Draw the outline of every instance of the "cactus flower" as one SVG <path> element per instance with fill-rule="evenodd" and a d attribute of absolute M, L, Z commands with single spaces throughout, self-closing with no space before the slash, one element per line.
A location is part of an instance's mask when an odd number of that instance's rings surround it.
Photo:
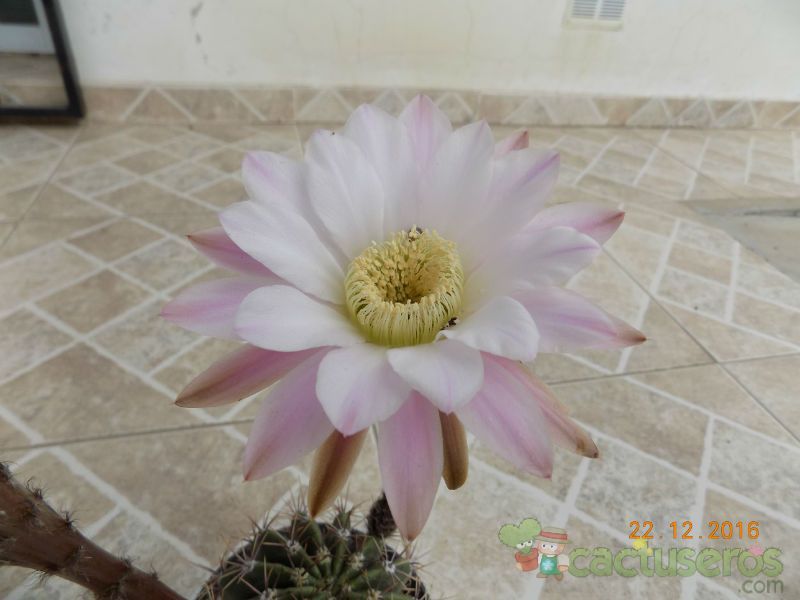
<path fill-rule="evenodd" d="M 249 153 L 241 171 L 249 199 L 220 211 L 221 227 L 189 236 L 196 248 L 216 263 L 238 273 L 236 277 L 201 283 L 182 292 L 162 310 L 165 318 L 202 334 L 247 342 L 194 379 L 177 398 L 180 406 L 205 407 L 235 402 L 269 386 L 244 451 L 245 479 L 264 477 L 291 464 L 317 448 L 309 484 L 309 505 L 315 512 L 327 505 L 343 486 L 370 426 L 376 426 L 379 464 L 388 504 L 404 537 L 412 540 L 426 523 L 441 478 L 452 489 L 462 485 L 467 474 L 466 426 L 483 444 L 519 468 L 547 478 L 552 474 L 552 441 L 591 457 L 598 451 L 588 435 L 568 417 L 549 389 L 522 365 L 544 352 L 578 348 L 620 347 L 643 342 L 643 335 L 577 294 L 559 287 L 591 262 L 622 221 L 623 212 L 582 202 L 544 207 L 557 180 L 558 154 L 528 148 L 527 134 L 517 134 L 496 145 L 485 121 L 455 129 L 428 97 L 416 97 L 397 119 L 369 104 L 356 109 L 340 133 L 319 130 L 311 136 L 302 161 L 267 152 Z"/>

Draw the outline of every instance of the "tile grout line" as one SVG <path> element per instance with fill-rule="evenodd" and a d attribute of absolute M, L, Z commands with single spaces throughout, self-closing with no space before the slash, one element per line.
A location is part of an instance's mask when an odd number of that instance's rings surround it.
<path fill-rule="evenodd" d="M 152 527 L 157 534 L 169 543 L 188 559 L 198 564 L 209 566 L 208 562 L 194 551 L 189 544 L 167 531 L 156 518 L 146 511 L 136 506 L 123 494 L 110 484 L 98 476 L 72 454 L 63 448 L 59 447 L 54 447 L 48 450 L 63 462 L 73 472 L 87 479 L 95 488 L 109 498 L 114 500 L 119 507 L 135 517 L 141 522 Z"/>
<path fill-rule="evenodd" d="M 741 245 L 737 242 L 733 247 L 733 254 L 731 262 L 731 267 L 730 278 L 727 291 L 724 312 L 724 320 L 729 323 L 732 323 L 735 305 L 735 296 L 737 291 L 738 275 L 741 257 Z"/>
<path fill-rule="evenodd" d="M 732 266 L 736 273 L 732 272 L 727 284 L 718 280 L 707 277 L 701 274 L 683 269 L 672 265 L 668 265 L 669 269 L 676 271 L 690 278 L 718 288 L 724 288 L 728 291 L 735 287 L 735 292 L 748 297 L 792 312 L 796 312 L 800 313 L 800 307 L 789 304 L 764 296 L 760 296 L 753 292 L 745 289 L 740 289 L 737 287 L 738 279 L 738 271 L 741 264 L 741 244 L 733 244 L 732 257 L 724 257 L 731 261 Z M 676 300 L 659 296 L 661 299 L 677 306 L 684 307 L 688 310 L 696 310 L 682 304 Z M 788 284 L 794 285 L 793 279 Z M 726 307 L 728 301 L 726 296 Z M 728 322 L 726 318 L 724 322 Z"/>
<path fill-rule="evenodd" d="M 6 452 L 23 451 L 29 449 L 33 451 L 41 451 L 56 447 L 63 447 L 85 443 L 113 441 L 152 435 L 192 432 L 209 429 L 222 429 L 252 423 L 254 419 L 249 417 L 227 421 L 213 422 L 200 422 L 190 425 L 142 430 L 102 435 L 89 436 L 78 438 L 69 438 L 50 441 L 45 440 L 39 443 L 32 443 L 25 446 L 10 446 L 1 450 Z M 0 413 L 0 417 L 5 418 L 6 414 Z"/>
<path fill-rule="evenodd" d="M 708 480 L 706 489 L 718 492 L 764 513 L 772 518 L 800 531 L 800 519 L 791 516 L 771 508 L 737 492 Z M 592 428 L 585 424 L 579 423 L 598 439 L 605 438 L 631 452 L 660 465 L 668 470 L 680 475 L 693 481 L 697 481 L 697 476 L 661 458 L 649 454 L 625 441 Z"/>
<path fill-rule="evenodd" d="M 721 318 L 710 313 L 702 313 L 697 311 L 700 316 L 707 319 L 726 326 L 727 327 L 733 329 L 791 348 L 791 354 L 800 350 L 800 345 L 794 343 L 787 340 L 784 340 L 763 332 L 740 324 L 734 321 L 727 323 Z M 654 299 L 660 303 L 665 311 L 667 306 L 671 306 L 686 311 L 686 307 L 670 299 L 657 296 Z M 715 362 L 719 362 L 714 358 Z M 666 310 L 671 315 L 673 314 Z M 795 311 L 798 309 L 791 309 Z"/>
<path fill-rule="evenodd" d="M 631 185 L 633 187 L 638 187 L 640 181 L 654 160 L 659 150 L 659 146 L 663 141 L 667 134 L 668 129 L 665 129 L 658 141 L 655 143 L 647 141 L 648 144 L 652 145 L 652 148 L 648 157 L 643 165 L 640 169 Z"/>
<path fill-rule="evenodd" d="M 120 114 L 119 120 L 122 122 L 126 121 L 135 110 L 141 103 L 150 90 L 149 86 L 143 86 L 138 94 L 131 102 L 125 110 Z"/>
<path fill-rule="evenodd" d="M 585 457 L 581 457 L 577 471 L 571 482 L 564 500 L 560 503 L 556 515 L 553 520 L 553 525 L 565 529 L 569 519 L 576 509 L 576 502 L 589 470 L 589 465 L 592 459 Z M 544 588 L 545 579 L 536 578 L 531 580 L 528 590 L 529 595 L 525 596 L 531 600 L 538 600 Z"/>
<path fill-rule="evenodd" d="M 112 353 L 92 338 L 97 334 L 99 330 L 103 330 L 119 321 L 142 309 L 142 305 L 138 305 L 109 321 L 100 327 L 87 334 L 81 334 L 34 304 L 26 307 L 45 321 L 75 338 L 77 343 L 82 343 L 110 361 L 124 371 L 136 377 L 154 390 L 169 398 L 175 395 L 172 391 L 149 374 L 120 360 Z M 187 412 L 202 422 L 215 422 L 213 417 L 201 409 L 188 409 Z"/>
<path fill-rule="evenodd" d="M 783 422 L 783 420 L 770 409 L 765 403 L 761 401 L 755 393 L 751 391 L 732 370 L 725 365 L 721 365 L 724 370 L 745 393 L 749 396 L 768 414 L 777 422 L 778 422 L 789 435 L 800 444 L 800 435 L 792 430 L 790 426 Z"/>
<path fill-rule="evenodd" d="M 785 449 L 793 451 L 800 451 L 800 447 L 797 447 L 746 426 L 723 415 L 718 414 L 710 410 L 690 402 L 680 397 L 635 379 L 635 375 L 622 377 L 632 384 L 647 390 L 657 395 L 700 413 L 711 419 L 712 418 L 727 425 L 746 432 Z M 779 424 L 785 427 L 770 411 L 764 411 Z M 755 403 L 763 408 L 759 402 Z M 787 430 L 788 433 L 794 437 L 791 432 Z"/>
<path fill-rule="evenodd" d="M 590 172 L 601 159 L 605 153 L 613 144 L 617 140 L 618 136 L 614 136 L 600 148 L 595 156 L 578 175 L 574 180 L 572 186 L 577 187 L 581 179 Z"/>
<path fill-rule="evenodd" d="M 43 191 L 50 182 L 74 146 L 83 125 L 77 128 L 75 133 L 70 140 L 61 150 L 61 155 L 56 161 L 46 177 L 33 185 L 39 185 L 33 199 L 30 203 L 14 223 L 13 227 L 0 246 L 3 247 L 11 238 L 32 208 L 38 201 Z M 18 189 L 23 189 L 28 186 L 22 186 Z"/>
<path fill-rule="evenodd" d="M 705 507 L 705 499 L 713 445 L 714 417 L 708 419 L 704 440 L 704 443 L 699 472 L 696 482 L 696 493 L 694 503 L 690 511 L 689 518 L 693 523 L 702 524 Z M 681 600 L 692 600 L 696 597 L 697 583 L 697 577 L 686 577 L 681 582 Z M 695 537 L 688 546 L 698 551 L 699 547 L 699 539 Z"/>
<path fill-rule="evenodd" d="M 759 503 L 746 496 L 709 480 L 707 487 L 708 490 L 716 492 L 758 511 L 775 520 L 800 531 L 800 519 L 793 517 L 774 509 Z"/>
<path fill-rule="evenodd" d="M 749 135 L 748 142 L 746 153 L 745 166 L 743 176 L 744 174 L 744 184 L 749 184 L 752 167 L 753 158 L 754 142 L 754 138 Z"/>
<path fill-rule="evenodd" d="M 663 306 L 659 300 L 651 295 L 647 288 L 636 279 L 611 253 L 606 253 L 612 260 L 634 283 L 638 287 L 651 297 L 653 302 L 664 311 L 671 320 L 699 346 L 714 363 L 716 363 L 716 357 L 692 334 L 688 330 L 674 315 Z"/>
<path fill-rule="evenodd" d="M 687 200 L 690 199 L 696 185 L 697 181 L 701 174 L 701 168 L 710 140 L 710 136 L 706 136 L 702 147 L 697 159 L 697 164 L 691 167 L 694 172 L 689 185 L 684 195 L 683 200 Z M 688 166 L 688 162 L 683 164 Z M 672 155 L 674 159 L 676 155 Z M 668 150 L 662 150 L 666 152 Z"/>
<path fill-rule="evenodd" d="M 641 328 L 643 324 L 653 298 L 653 290 L 657 290 L 660 285 L 682 221 L 677 218 L 674 223 L 669 237 L 667 238 L 650 284 L 647 288 L 645 296 L 646 301 L 641 305 L 632 325 L 637 328 Z M 624 372 L 633 350 L 633 346 L 628 346 L 623 349 L 614 372 L 619 373 Z M 610 256 L 610 251 L 603 250 L 606 254 Z M 632 275 L 628 274 L 633 280 Z"/>

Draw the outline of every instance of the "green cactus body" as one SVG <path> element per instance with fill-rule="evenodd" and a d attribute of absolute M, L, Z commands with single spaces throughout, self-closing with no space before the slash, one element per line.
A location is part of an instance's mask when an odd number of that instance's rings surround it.
<path fill-rule="evenodd" d="M 429 598 L 417 575 L 416 564 L 387 545 L 383 537 L 361 531 L 352 526 L 352 511 L 339 509 L 329 523 L 312 520 L 304 511 L 295 511 L 289 524 L 278 529 L 268 528 L 256 530 L 251 538 L 242 548 L 225 558 L 200 595 L 199 600 L 264 600 L 271 599 L 358 600 L 425 599 Z"/>

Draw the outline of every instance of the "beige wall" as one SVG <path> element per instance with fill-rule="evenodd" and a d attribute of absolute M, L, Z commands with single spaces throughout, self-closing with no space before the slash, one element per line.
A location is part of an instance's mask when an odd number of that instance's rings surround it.
<path fill-rule="evenodd" d="M 489 91 L 549 91 L 626 95 L 651 95 L 799 99 L 800 93 L 797 59 L 800 54 L 800 3 L 796 0 L 629 0 L 621 31 L 592 31 L 564 26 L 565 0 L 63 0 L 63 8 L 82 80 L 89 84 L 131 83 L 283 85 L 292 84 L 456 88 Z"/>

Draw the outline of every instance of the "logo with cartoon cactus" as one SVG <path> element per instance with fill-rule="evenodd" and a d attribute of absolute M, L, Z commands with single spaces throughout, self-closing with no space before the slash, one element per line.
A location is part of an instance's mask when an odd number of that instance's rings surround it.
<path fill-rule="evenodd" d="M 564 573 L 569 569 L 569 557 L 565 552 L 566 545 L 569 541 L 566 531 L 560 528 L 552 527 L 543 528 L 536 518 L 528 518 L 523 520 L 518 524 L 504 524 L 497 533 L 501 543 L 516 550 L 515 554 L 516 566 L 520 571 L 527 571 L 540 570 L 536 577 L 543 578 L 553 577 L 558 581 L 562 581 Z"/>

